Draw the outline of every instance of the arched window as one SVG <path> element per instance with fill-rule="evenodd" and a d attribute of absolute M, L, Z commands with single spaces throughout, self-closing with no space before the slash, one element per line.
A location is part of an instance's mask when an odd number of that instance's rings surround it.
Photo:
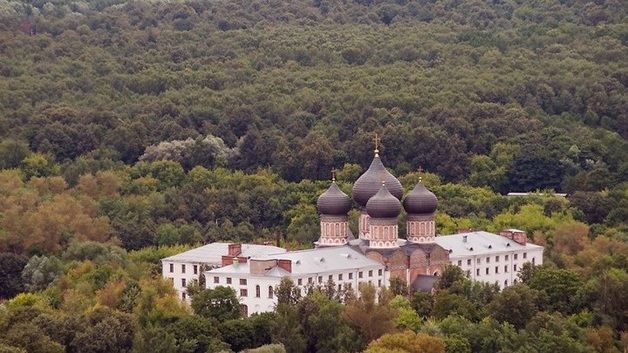
<path fill-rule="evenodd" d="M 268 297 L 272 299 L 274 296 L 273 292 L 273 288 L 274 287 L 270 286 L 268 288 Z"/>
<path fill-rule="evenodd" d="M 261 289 L 259 285 L 256 285 L 256 297 L 258 297 L 258 299 L 261 295 Z"/>

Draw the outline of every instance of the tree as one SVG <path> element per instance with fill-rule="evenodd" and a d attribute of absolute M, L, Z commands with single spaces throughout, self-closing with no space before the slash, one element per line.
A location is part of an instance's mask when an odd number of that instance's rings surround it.
<path fill-rule="evenodd" d="M 235 291 L 229 287 L 219 286 L 214 289 L 206 289 L 195 295 L 192 299 L 192 308 L 196 314 L 207 318 L 214 319 L 220 323 L 230 320 L 237 319 L 243 315 Z"/>
<path fill-rule="evenodd" d="M 49 257 L 36 255 L 31 257 L 22 272 L 21 276 L 27 291 L 34 292 L 45 289 L 47 286 L 64 273 L 64 270 L 60 261 L 54 256 Z"/>
<path fill-rule="evenodd" d="M 583 286 L 583 281 L 580 275 L 570 270 L 553 268 L 548 266 L 544 266 L 535 271 L 529 283 L 530 288 L 544 292 L 547 296 L 549 310 L 557 311 L 566 315 L 577 313 L 582 307 L 582 299 L 580 294 Z"/>
<path fill-rule="evenodd" d="M 500 322 L 507 322 L 511 324 L 517 329 L 522 329 L 528 323 L 538 310 L 536 303 L 539 295 L 537 291 L 530 288 L 524 284 L 515 284 L 504 289 L 489 305 L 491 316 Z"/>
<path fill-rule="evenodd" d="M 390 298 L 386 294 L 379 296 L 379 300 L 376 300 L 377 290 L 372 284 L 361 283 L 359 289 L 360 294 L 358 298 L 353 298 L 349 300 L 341 317 L 346 323 L 358 331 L 366 342 L 372 341 L 387 333 L 393 332 L 395 328 L 394 319 L 396 313 L 389 305 Z"/>
<path fill-rule="evenodd" d="M 403 353 L 445 353 L 445 342 L 440 338 L 431 336 L 424 334 L 416 334 L 411 331 L 406 331 L 402 333 L 390 334 L 384 335 L 380 338 L 370 343 L 365 353 L 382 353 L 386 352 Z"/>
<path fill-rule="evenodd" d="M 23 289 L 23 285 L 21 279 L 21 274 L 23 269 L 26 264 L 26 259 L 22 256 L 13 253 L 3 252 L 0 255 L 0 298 L 9 299 L 21 292 Z"/>

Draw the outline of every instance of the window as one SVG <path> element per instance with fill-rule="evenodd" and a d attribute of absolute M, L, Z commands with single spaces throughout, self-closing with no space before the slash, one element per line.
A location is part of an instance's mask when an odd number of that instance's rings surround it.
<path fill-rule="evenodd" d="M 535 258 L 532 258 L 532 264 L 535 265 Z"/>
<path fill-rule="evenodd" d="M 353 273 L 349 273 L 348 276 L 349 280 L 352 280 L 353 278 Z"/>
<path fill-rule="evenodd" d="M 318 276 L 318 283 L 321 284 L 322 282 L 322 276 Z"/>
<path fill-rule="evenodd" d="M 213 278 L 213 282 L 215 283 L 219 283 L 219 278 L 218 276 L 214 276 Z"/>
<path fill-rule="evenodd" d="M 526 259 L 527 257 L 527 253 L 523 253 L 523 259 Z"/>
<path fill-rule="evenodd" d="M 339 274 L 338 276 L 338 280 L 341 281 L 343 280 L 343 274 Z"/>
<path fill-rule="evenodd" d="M 242 278 L 240 279 L 239 280 L 239 284 L 242 285 L 247 285 L 247 279 L 243 278 Z"/>
<path fill-rule="evenodd" d="M 232 279 L 229 277 L 227 277 L 226 280 L 226 284 L 232 284 Z"/>
<path fill-rule="evenodd" d="M 313 278 L 311 277 L 308 278 L 308 283 L 311 283 L 309 284 L 313 283 Z"/>
<path fill-rule="evenodd" d="M 298 285 L 301 286 L 302 284 L 302 280 L 300 277 L 298 280 Z"/>
<path fill-rule="evenodd" d="M 518 254 L 514 254 L 514 260 L 517 260 L 518 258 Z"/>
<path fill-rule="evenodd" d="M 517 269 L 517 265 L 515 265 L 517 264 L 513 265 L 513 269 L 516 273 Z"/>
<path fill-rule="evenodd" d="M 186 287 L 186 280 L 187 279 L 183 278 L 182 277 L 181 282 L 182 287 Z"/>
<path fill-rule="evenodd" d="M 259 285 L 256 285 L 255 290 L 256 288 L 256 293 L 255 295 L 258 299 L 261 295 L 261 290 Z"/>
<path fill-rule="evenodd" d="M 337 288 L 338 292 L 340 292 L 342 291 L 342 285 L 340 284 L 338 284 L 338 290 Z"/>
<path fill-rule="evenodd" d="M 274 295 L 273 287 L 271 286 L 269 286 L 268 289 L 268 298 L 271 298 L 272 299 Z"/>
<path fill-rule="evenodd" d="M 505 265 L 504 268 L 504 272 L 507 273 L 508 271 L 508 265 Z"/>
<path fill-rule="evenodd" d="M 181 266 L 181 273 L 186 273 L 186 266 L 187 265 L 183 264 Z"/>
<path fill-rule="evenodd" d="M 352 289 L 352 282 L 351 284 L 350 282 L 346 284 L 348 289 Z"/>
<path fill-rule="evenodd" d="M 185 292 L 183 292 L 182 295 L 182 300 L 186 300 L 186 298 L 187 296 Z"/>
<path fill-rule="evenodd" d="M 373 275 L 373 271 L 371 270 L 369 270 L 368 275 L 370 277 L 374 276 Z"/>
<path fill-rule="evenodd" d="M 382 276 L 383 272 L 383 270 L 381 269 L 378 270 L 378 275 L 381 276 Z"/>
<path fill-rule="evenodd" d="M 194 274 L 198 274 L 198 265 L 193 265 L 193 272 Z"/>
<path fill-rule="evenodd" d="M 481 259 L 479 258 L 477 258 L 477 264 L 480 264 L 481 263 Z"/>
<path fill-rule="evenodd" d="M 328 277 L 328 281 L 333 281 L 333 275 L 329 275 Z"/>
<path fill-rule="evenodd" d="M 169 272 L 172 272 L 170 273 L 174 272 L 174 264 L 170 263 L 169 266 Z"/>
<path fill-rule="evenodd" d="M 174 284 L 174 278 L 170 277 L 169 280 L 171 283 L 172 284 Z"/>
<path fill-rule="evenodd" d="M 476 276 L 480 276 L 480 269 L 476 269 Z"/>
<path fill-rule="evenodd" d="M 505 255 L 504 257 L 506 262 L 507 261 L 509 260 L 509 255 Z"/>
<path fill-rule="evenodd" d="M 490 257 L 487 257 L 486 259 L 486 263 L 490 263 Z"/>
<path fill-rule="evenodd" d="M 382 287 L 381 286 L 382 281 L 380 280 L 378 280 L 378 287 Z"/>
<path fill-rule="evenodd" d="M 363 278 L 363 273 L 361 270 L 358 274 L 358 278 Z"/>
<path fill-rule="evenodd" d="M 490 273 L 490 271 L 488 267 L 485 269 L 486 276 L 487 275 L 491 274 Z"/>
<path fill-rule="evenodd" d="M 248 292 L 247 289 L 240 289 L 240 296 L 242 297 L 246 297 L 248 296 Z"/>
<path fill-rule="evenodd" d="M 467 266 L 471 266 L 471 259 L 467 259 Z"/>
<path fill-rule="evenodd" d="M 498 256 L 496 256 L 495 259 L 496 262 L 499 262 L 500 261 L 500 257 Z"/>
<path fill-rule="evenodd" d="M 507 287 L 508 285 L 508 280 L 505 280 L 504 283 L 504 287 Z"/>
<path fill-rule="evenodd" d="M 471 274 L 471 272 L 472 271 L 468 270 L 466 272 L 466 277 L 469 278 L 470 278 Z"/>
<path fill-rule="evenodd" d="M 457 264 L 460 268 L 462 265 L 462 260 L 458 260 L 457 263 Z"/>
<path fill-rule="evenodd" d="M 498 274 L 499 272 L 499 267 L 497 266 L 495 266 L 495 274 Z"/>

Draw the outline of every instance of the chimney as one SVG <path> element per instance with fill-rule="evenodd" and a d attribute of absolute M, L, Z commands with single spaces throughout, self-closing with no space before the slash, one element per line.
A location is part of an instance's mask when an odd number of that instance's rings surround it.
<path fill-rule="evenodd" d="M 278 260 L 277 261 L 277 266 L 278 266 L 283 269 L 290 273 L 292 272 L 292 260 L 280 259 Z"/>
<path fill-rule="evenodd" d="M 229 244 L 228 247 L 228 256 L 233 257 L 235 257 L 241 253 L 242 249 L 242 244 L 240 243 L 236 243 L 238 244 Z"/>
<path fill-rule="evenodd" d="M 500 233 L 501 236 L 504 236 L 514 241 L 519 244 L 524 245 L 526 245 L 527 241 L 527 234 L 523 231 L 515 229 L 505 229 L 507 230 L 502 230 Z"/>
<path fill-rule="evenodd" d="M 235 258 L 225 255 L 224 254 L 221 258 L 221 267 L 224 267 L 233 264 L 233 259 Z"/>

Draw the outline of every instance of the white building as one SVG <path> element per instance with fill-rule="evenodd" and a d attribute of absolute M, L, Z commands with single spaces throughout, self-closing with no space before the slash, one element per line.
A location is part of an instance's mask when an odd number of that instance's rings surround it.
<path fill-rule="evenodd" d="M 286 253 L 285 249 L 279 247 L 268 245 L 244 244 L 216 243 L 212 243 L 162 259 L 162 276 L 171 281 L 179 296 L 183 299 L 188 299 L 186 293 L 188 284 L 199 280 L 200 273 L 205 270 L 224 266 L 232 263 L 234 258 L 238 258 L 243 262 L 249 258 L 262 257 L 272 253 Z"/>
<path fill-rule="evenodd" d="M 543 247 L 527 242 L 527 237 L 524 231 L 513 229 L 503 230 L 499 235 L 483 231 L 470 232 L 438 237 L 434 240 L 442 247 L 449 250 L 449 259 L 451 264 L 456 265 L 462 269 L 469 279 L 479 281 L 498 284 L 502 289 L 518 281 L 517 273 L 525 262 L 530 262 L 535 265 L 541 265 L 543 261 Z"/>
<path fill-rule="evenodd" d="M 237 261 L 230 265 L 205 272 L 206 287 L 212 289 L 218 286 L 226 286 L 234 289 L 247 315 L 274 310 L 277 300 L 274 291 L 283 277 L 290 277 L 297 286 L 302 289 L 309 285 L 319 285 L 324 286 L 331 279 L 340 291 L 345 286 L 356 290 L 360 283 L 370 283 L 378 287 L 387 286 L 389 279 L 384 265 L 367 257 L 360 252 L 347 247 L 326 247 L 307 250 L 273 254 L 264 257 L 252 258 L 244 263 Z"/>

